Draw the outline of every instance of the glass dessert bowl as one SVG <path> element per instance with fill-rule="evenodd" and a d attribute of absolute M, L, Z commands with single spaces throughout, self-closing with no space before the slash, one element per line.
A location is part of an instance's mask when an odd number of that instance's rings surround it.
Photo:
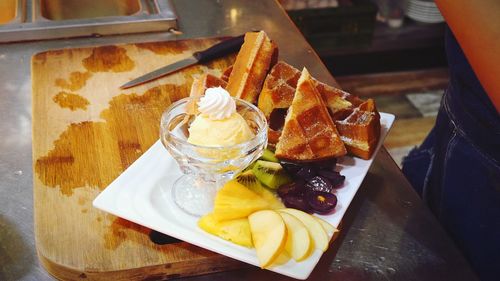
<path fill-rule="evenodd" d="M 263 151 L 267 144 L 267 121 L 262 112 L 255 106 L 243 100 L 233 98 L 235 105 L 235 110 L 245 121 L 253 134 L 250 138 L 239 143 L 227 145 L 201 145 L 188 142 L 190 135 L 190 128 L 197 117 L 195 107 L 204 96 L 184 98 L 174 103 L 166 109 L 161 118 L 160 131 L 160 136 L 162 143 L 176 161 L 184 175 L 176 180 L 172 188 L 172 194 L 173 200 L 179 208 L 192 215 L 200 216 L 212 211 L 214 198 L 218 188 L 261 156 Z M 226 132 L 220 132 L 222 136 L 231 135 Z M 207 135 L 207 140 L 218 133 Z M 215 127 L 206 130 L 216 130 Z"/>

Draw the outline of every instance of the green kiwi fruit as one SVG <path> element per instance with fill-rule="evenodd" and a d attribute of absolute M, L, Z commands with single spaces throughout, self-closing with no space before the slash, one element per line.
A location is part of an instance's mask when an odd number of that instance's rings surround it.
<path fill-rule="evenodd" d="M 280 186 L 291 181 L 290 177 L 287 174 L 283 167 L 278 163 L 267 161 L 262 160 L 258 160 L 255 164 L 252 169 L 255 175 L 259 180 L 261 182 L 268 187 L 272 189 L 276 189 Z"/>
<path fill-rule="evenodd" d="M 236 176 L 235 180 L 257 194 L 268 202 L 269 202 L 271 209 L 277 209 L 284 208 L 283 204 L 270 190 L 263 186 L 255 175 L 253 170 L 248 170 L 243 172 Z"/>
<path fill-rule="evenodd" d="M 260 182 L 254 174 L 251 168 L 248 170 L 244 171 L 236 176 L 235 179 L 237 182 L 243 185 L 253 191 L 258 188 L 262 186 Z"/>
<path fill-rule="evenodd" d="M 263 155 L 259 158 L 262 160 L 278 163 L 279 163 L 279 161 L 276 157 L 274 153 L 270 150 L 266 148 L 265 150 L 264 148 Z"/>
<path fill-rule="evenodd" d="M 245 172 L 249 170 L 253 170 L 252 169 L 255 164 L 255 162 L 253 162 L 242 171 Z"/>

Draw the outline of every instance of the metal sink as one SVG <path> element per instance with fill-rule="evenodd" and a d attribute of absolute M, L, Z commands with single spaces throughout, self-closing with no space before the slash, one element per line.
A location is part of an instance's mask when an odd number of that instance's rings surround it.
<path fill-rule="evenodd" d="M 65 0 L 63 4 L 61 0 L 40 0 L 40 10 L 42 16 L 50 20 L 86 19 L 113 16 L 129 16 L 138 13 L 141 8 L 140 0 L 101 0 L 97 1 L 93 0 Z"/>
<path fill-rule="evenodd" d="M 176 17 L 169 0 L 0 0 L 0 42 L 7 42 L 75 37 L 159 31 L 166 31 L 177 26 Z"/>
<path fill-rule="evenodd" d="M 25 1 L 13 0 L 3 0 L 1 1 L 0 2 L 0 26 L 5 24 L 9 24 L 21 22 L 23 18 L 22 16 L 23 14 L 24 8 L 22 3 Z"/>

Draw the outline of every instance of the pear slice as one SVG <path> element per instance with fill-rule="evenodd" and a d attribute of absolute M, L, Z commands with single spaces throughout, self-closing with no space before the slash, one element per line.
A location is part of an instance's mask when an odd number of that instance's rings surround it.
<path fill-rule="evenodd" d="M 287 233 L 285 224 L 281 216 L 276 211 L 268 210 L 262 210 L 253 213 L 248 217 L 253 243 L 254 244 L 261 268 L 265 268 L 272 264 L 275 259 L 279 256 L 285 245 Z"/>
<path fill-rule="evenodd" d="M 332 237 L 335 232 L 338 232 L 338 229 L 336 228 L 328 222 L 318 217 L 314 216 L 312 217 L 317 220 L 321 225 L 327 233 L 328 237 Z"/>
<path fill-rule="evenodd" d="M 284 212 L 294 216 L 302 222 L 306 227 L 314 243 L 314 247 L 324 252 L 326 251 L 329 245 L 329 238 L 327 233 L 320 223 L 311 215 L 302 211 L 296 209 L 288 208 L 277 210 L 280 212 Z"/>
<path fill-rule="evenodd" d="M 282 250 L 276 258 L 274 258 L 271 264 L 266 267 L 268 268 L 272 268 L 274 267 L 283 265 L 287 263 L 292 259 L 288 252 L 286 250 Z"/>
<path fill-rule="evenodd" d="M 294 260 L 299 261 L 303 260 L 308 257 L 310 252 L 311 247 L 311 239 L 308 231 L 304 224 L 298 219 L 296 217 L 285 212 L 280 212 L 281 217 L 285 223 L 287 230 L 287 237 L 285 245 L 285 249 L 291 256 Z"/>

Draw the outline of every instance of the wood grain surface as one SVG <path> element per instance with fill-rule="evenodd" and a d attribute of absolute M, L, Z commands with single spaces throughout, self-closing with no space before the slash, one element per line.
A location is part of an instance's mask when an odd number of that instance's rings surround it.
<path fill-rule="evenodd" d="M 92 200 L 158 139 L 160 116 L 169 104 L 188 95 L 193 78 L 206 72 L 218 75 L 234 61 L 234 55 L 203 65 L 190 67 L 174 74 L 135 88 L 120 90 L 120 85 L 147 72 L 190 55 L 215 43 L 217 38 L 181 41 L 135 44 L 49 51 L 37 54 L 32 58 L 34 205 L 35 235 L 38 254 L 42 263 L 50 273 L 60 279 L 71 280 L 124 280 L 161 279 L 207 273 L 245 266 L 241 263 L 183 242 L 161 245 L 153 243 L 149 238 L 149 229 L 92 208 Z"/>

